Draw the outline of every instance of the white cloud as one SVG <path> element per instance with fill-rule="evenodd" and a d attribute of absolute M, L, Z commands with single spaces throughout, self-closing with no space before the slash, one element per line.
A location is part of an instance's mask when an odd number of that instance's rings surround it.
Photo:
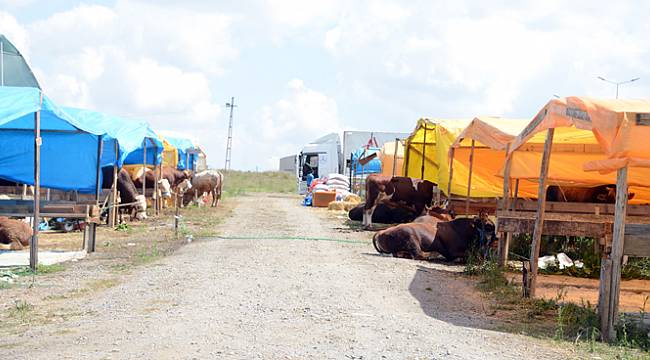
<path fill-rule="evenodd" d="M 257 166 L 263 169 L 276 169 L 278 165 L 278 159 L 284 156 L 297 153 L 303 145 L 327 133 L 342 131 L 341 121 L 339 117 L 336 101 L 325 94 L 307 87 L 302 79 L 293 79 L 286 84 L 289 91 L 287 96 L 261 108 L 252 120 L 242 125 L 239 123 L 235 130 L 241 143 L 235 144 L 250 150 L 243 154 L 239 151 L 238 162 Z"/>
<path fill-rule="evenodd" d="M 0 33 L 6 36 L 19 50 L 26 59 L 30 56 L 28 51 L 29 45 L 28 34 L 26 29 L 19 23 L 15 17 L 10 14 L 6 12 L 0 11 Z"/>

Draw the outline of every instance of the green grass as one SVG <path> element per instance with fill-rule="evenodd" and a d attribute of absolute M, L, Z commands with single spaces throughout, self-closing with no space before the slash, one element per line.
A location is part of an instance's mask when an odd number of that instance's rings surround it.
<path fill-rule="evenodd" d="M 19 319 L 21 322 L 25 322 L 29 314 L 33 310 L 33 306 L 25 300 L 16 300 L 13 307 L 10 310 L 9 315 L 10 317 Z"/>
<path fill-rule="evenodd" d="M 233 170 L 224 172 L 224 182 L 223 193 L 225 197 L 242 195 L 248 193 L 260 192 L 275 193 L 295 193 L 297 188 L 295 175 L 290 173 L 275 171 L 256 172 L 250 171 L 238 171 Z"/>

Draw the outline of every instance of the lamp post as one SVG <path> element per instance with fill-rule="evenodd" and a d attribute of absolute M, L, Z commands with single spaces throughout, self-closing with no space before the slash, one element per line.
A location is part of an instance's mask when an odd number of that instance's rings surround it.
<path fill-rule="evenodd" d="M 619 86 L 625 84 L 630 83 L 636 81 L 640 79 L 640 77 L 634 78 L 629 80 L 618 82 L 610 80 L 607 79 L 601 76 L 599 76 L 596 78 L 605 82 L 616 85 L 616 99 L 618 99 L 619 90 Z"/>

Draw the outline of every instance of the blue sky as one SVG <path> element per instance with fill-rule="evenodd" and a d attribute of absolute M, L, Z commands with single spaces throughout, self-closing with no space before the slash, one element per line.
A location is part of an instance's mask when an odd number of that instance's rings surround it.
<path fill-rule="evenodd" d="M 232 96 L 236 96 L 233 167 L 241 169 L 274 169 L 279 157 L 297 152 L 302 144 L 329 132 L 346 130 L 411 131 L 419 117 L 472 117 L 479 114 L 530 119 L 553 94 L 613 97 L 615 88 L 595 78 L 601 75 L 618 81 L 640 76 L 642 80 L 621 88 L 621 97 L 642 98 L 650 95 L 649 52 L 650 25 L 645 18 L 650 9 L 648 2 L 562 1 L 446 1 L 310 1 L 288 0 L 218 1 L 105 1 L 99 2 L 11 0 L 0 0 L 0 30 L 24 53 L 48 95 L 64 105 L 88 108 L 147 120 L 156 128 L 184 133 L 198 140 L 206 148 L 211 166 L 223 166 L 228 111 L 223 105 Z"/>

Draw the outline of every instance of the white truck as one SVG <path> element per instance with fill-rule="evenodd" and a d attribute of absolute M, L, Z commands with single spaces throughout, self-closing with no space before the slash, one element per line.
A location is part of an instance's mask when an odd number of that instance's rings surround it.
<path fill-rule="evenodd" d="M 350 154 L 362 146 L 367 144 L 371 138 L 375 139 L 380 148 L 385 142 L 393 141 L 397 138 L 402 139 L 408 137 L 409 133 L 389 132 L 351 131 L 343 131 L 343 144 L 342 144 L 338 133 L 331 133 L 309 143 L 304 146 L 298 156 L 297 168 L 298 190 L 300 194 L 306 193 L 306 179 L 307 171 L 311 168 L 315 178 L 326 176 L 331 173 L 350 175 Z"/>
<path fill-rule="evenodd" d="M 302 194 L 306 193 L 307 187 L 306 181 L 307 173 L 311 170 L 315 178 L 326 176 L 331 173 L 342 173 L 343 169 L 343 161 L 340 138 L 337 133 L 330 133 L 305 145 L 302 149 L 298 156 L 297 179 L 298 177 L 298 192 Z"/>

